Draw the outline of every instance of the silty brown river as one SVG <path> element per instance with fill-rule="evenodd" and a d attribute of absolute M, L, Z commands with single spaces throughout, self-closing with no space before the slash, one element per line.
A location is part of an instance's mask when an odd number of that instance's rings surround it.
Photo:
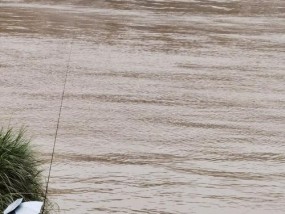
<path fill-rule="evenodd" d="M 99 0 L 47 1 L 1 0 L 0 6 L 0 126 L 26 127 L 35 147 L 44 161 L 44 175 L 46 179 L 51 154 L 64 78 L 71 49 L 70 70 L 68 77 L 49 192 L 49 198 L 60 206 L 60 213 L 74 213 L 183 214 L 282 214 L 285 209 L 285 27 L 285 0 L 120 0 Z"/>

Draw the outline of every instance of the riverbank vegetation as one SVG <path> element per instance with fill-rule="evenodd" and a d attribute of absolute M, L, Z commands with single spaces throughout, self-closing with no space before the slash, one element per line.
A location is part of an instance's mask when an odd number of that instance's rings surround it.
<path fill-rule="evenodd" d="M 11 129 L 4 131 L 3 128 L 0 132 L 0 212 L 2 213 L 10 203 L 19 198 L 23 198 L 25 202 L 26 201 L 34 201 L 32 200 L 43 201 L 44 199 L 44 195 L 43 186 L 41 180 L 41 171 L 39 170 L 40 162 L 36 157 L 35 153 L 32 149 L 30 145 L 30 141 L 24 137 L 24 131 L 22 130 L 16 132 Z"/>

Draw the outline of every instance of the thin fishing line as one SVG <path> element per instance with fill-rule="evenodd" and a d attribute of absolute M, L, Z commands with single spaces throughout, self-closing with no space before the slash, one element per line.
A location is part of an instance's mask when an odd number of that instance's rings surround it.
<path fill-rule="evenodd" d="M 70 71 L 70 63 L 72 50 L 74 38 L 73 37 L 70 46 L 70 50 L 67 64 L 65 76 L 62 93 L 61 96 L 61 100 L 58 117 L 57 122 L 56 130 L 54 140 L 52 154 L 50 162 L 48 177 L 46 187 L 44 198 L 43 208 L 42 213 L 44 213 L 45 207 L 48 191 L 51 174 L 53 161 L 54 160 L 55 148 L 56 146 L 58 133 L 61 116 L 63 105 L 64 98 L 65 94 L 67 79 L 68 79 L 68 75 Z"/>

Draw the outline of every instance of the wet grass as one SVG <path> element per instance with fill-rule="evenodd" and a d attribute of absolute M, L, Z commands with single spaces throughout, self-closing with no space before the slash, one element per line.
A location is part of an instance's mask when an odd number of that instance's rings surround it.
<path fill-rule="evenodd" d="M 34 200 L 43 201 L 44 195 L 43 186 L 41 180 L 41 171 L 39 170 L 40 162 L 36 157 L 35 153 L 32 149 L 30 145 L 30 141 L 24 137 L 24 131 L 22 130 L 15 132 L 11 129 L 4 131 L 3 128 L 0 132 L 0 212 L 2 213 L 10 203 L 19 198 L 24 198 L 24 201 L 29 201 Z"/>

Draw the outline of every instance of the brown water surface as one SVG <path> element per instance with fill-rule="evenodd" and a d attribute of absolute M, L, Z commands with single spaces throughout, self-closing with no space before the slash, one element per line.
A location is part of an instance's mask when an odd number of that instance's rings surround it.
<path fill-rule="evenodd" d="M 148 0 L 99 0 L 47 1 L 1 0 L 0 6 L 0 126 L 27 126 L 35 146 L 47 163 L 44 167 L 46 176 L 51 154 L 64 78 L 67 67 L 70 50 L 72 45 L 70 66 L 49 193 L 49 197 L 61 207 L 61 213 L 88 213 L 207 214 L 253 214 L 284 213 L 285 205 L 285 1 L 281 0 Z"/>

